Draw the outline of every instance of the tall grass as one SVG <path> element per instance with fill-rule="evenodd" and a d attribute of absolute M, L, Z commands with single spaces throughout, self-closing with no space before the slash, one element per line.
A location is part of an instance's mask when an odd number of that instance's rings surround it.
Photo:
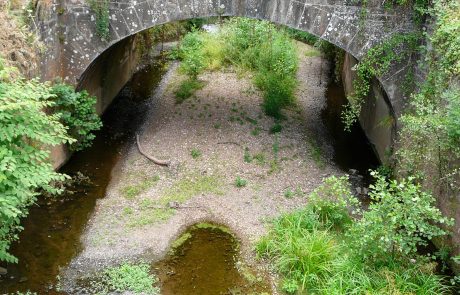
<path fill-rule="evenodd" d="M 248 71 L 253 73 L 255 85 L 264 93 L 263 108 L 266 114 L 278 118 L 282 117 L 281 110 L 293 103 L 295 90 L 297 85 L 296 74 L 298 64 L 296 49 L 292 40 L 286 32 L 278 29 L 273 25 L 267 22 L 240 18 L 235 18 L 227 21 L 221 26 L 218 33 L 211 33 L 194 31 L 188 34 L 181 43 L 179 56 L 182 60 L 181 70 L 193 79 L 197 78 L 198 74 L 205 70 L 218 70 L 223 67 L 232 66 L 244 71 Z"/>
<path fill-rule="evenodd" d="M 345 233 L 352 224 L 340 227 L 340 223 L 350 223 L 357 222 L 348 213 L 356 204 L 350 192 L 349 185 L 344 182 L 344 178 L 337 178 L 333 177 L 325 180 L 325 184 L 315 191 L 309 198 L 309 202 L 304 208 L 291 213 L 287 213 L 274 220 L 268 234 L 260 239 L 256 246 L 256 251 L 259 256 L 268 258 L 283 278 L 281 288 L 286 292 L 292 294 L 322 294 L 326 295 L 343 294 L 441 294 L 449 294 L 449 290 L 446 286 L 443 278 L 433 273 L 433 263 L 421 257 L 417 257 L 411 263 L 409 259 L 399 258 L 395 259 L 390 258 L 384 263 L 377 265 L 369 262 L 360 255 L 350 249 L 349 245 L 354 242 Z"/>

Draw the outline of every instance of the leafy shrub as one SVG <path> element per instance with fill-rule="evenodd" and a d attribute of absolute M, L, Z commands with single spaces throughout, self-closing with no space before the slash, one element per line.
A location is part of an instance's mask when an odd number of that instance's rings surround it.
<path fill-rule="evenodd" d="M 392 229 L 391 222 L 393 214 L 389 214 L 384 208 L 374 207 L 369 212 L 382 210 L 381 218 L 368 223 L 365 231 L 355 232 L 355 227 L 361 227 L 360 220 L 348 214 L 348 210 L 358 205 L 357 200 L 351 196 L 347 177 L 333 177 L 326 178 L 323 184 L 309 196 L 309 202 L 304 208 L 290 213 L 286 213 L 274 220 L 267 235 L 263 236 L 256 245 L 256 251 L 259 257 L 267 257 L 282 276 L 282 288 L 285 292 L 301 294 L 448 294 L 450 289 L 446 287 L 443 277 L 433 274 L 434 268 L 432 263 L 410 250 L 407 257 L 389 255 L 388 259 L 379 263 L 369 258 L 367 251 L 356 251 L 350 246 L 363 240 L 369 241 L 368 233 L 380 228 Z M 373 236 L 376 245 L 385 245 L 386 241 L 378 236 Z M 373 194 L 380 194 L 382 184 L 376 184 Z M 425 230 L 431 227 L 423 220 L 420 224 Z M 406 227 L 411 222 L 419 222 L 409 215 Z M 424 203 L 430 212 L 436 211 L 428 203 Z M 349 226 L 341 226 L 340 222 L 345 222 Z M 363 219 L 368 218 L 364 212 Z M 409 183 L 405 182 L 401 189 Z M 414 258 L 412 262 L 408 262 L 410 258 Z M 394 202 L 401 201 L 398 197 Z M 408 211 L 402 210 L 401 215 Z M 403 209 L 401 204 L 397 209 Z"/>
<path fill-rule="evenodd" d="M 9 253 L 10 243 L 18 238 L 17 234 L 21 229 L 20 220 L 28 214 L 28 207 L 35 202 L 38 189 L 51 193 L 59 192 L 51 183 L 67 179 L 66 175 L 54 172 L 53 167 L 49 161 L 50 152 L 43 147 L 74 142 L 66 133 L 65 127 L 61 124 L 59 114 L 45 114 L 46 109 L 54 106 L 53 97 L 48 84 L 41 83 L 37 80 L 12 79 L 8 73 L 12 69 L 4 68 L 0 65 L 0 261 L 17 262 L 16 258 Z"/>
<path fill-rule="evenodd" d="M 185 35 L 180 45 L 180 51 L 181 65 L 180 67 L 182 71 L 190 77 L 190 80 L 196 80 L 198 75 L 205 69 L 205 65 L 204 56 L 202 51 L 203 45 L 202 34 L 197 31 L 193 31 Z"/>
<path fill-rule="evenodd" d="M 429 194 L 422 191 L 419 185 L 415 184 L 413 178 L 403 179 L 399 182 L 395 180 L 389 180 L 375 172 L 371 172 L 377 181 L 371 187 L 369 195 L 372 200 L 368 211 L 364 212 L 362 218 L 354 223 L 350 230 L 349 235 L 353 241 L 353 248 L 365 259 L 376 261 L 385 260 L 389 258 L 393 259 L 397 256 L 412 257 L 416 255 L 419 246 L 426 246 L 428 241 L 436 237 L 447 235 L 446 231 L 440 228 L 438 224 L 452 225 L 453 221 L 443 216 L 439 209 L 435 208 L 435 199 Z"/>
<path fill-rule="evenodd" d="M 60 114 L 60 118 L 64 125 L 68 127 L 69 135 L 76 139 L 76 142 L 70 145 L 70 149 L 74 151 L 78 151 L 90 146 L 95 136 L 93 132 L 100 129 L 102 125 L 100 118 L 95 111 L 96 97 L 90 96 L 86 91 L 76 92 L 72 86 L 61 83 L 57 83 L 51 87 L 51 92 L 55 97 L 53 108 L 54 111 Z"/>

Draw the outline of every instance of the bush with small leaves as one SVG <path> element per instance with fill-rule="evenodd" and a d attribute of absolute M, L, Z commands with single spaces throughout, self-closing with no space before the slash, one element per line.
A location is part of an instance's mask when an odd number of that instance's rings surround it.
<path fill-rule="evenodd" d="M 59 113 L 62 122 L 68 129 L 69 135 L 77 140 L 69 146 L 72 151 L 78 151 L 90 146 L 95 136 L 93 132 L 99 130 L 102 126 L 102 122 L 95 109 L 96 101 L 96 97 L 89 95 L 87 91 L 76 92 L 72 86 L 62 83 L 57 83 L 51 87 L 51 93 L 56 96 L 54 99 L 55 103 L 52 108 L 54 112 Z"/>
<path fill-rule="evenodd" d="M 444 236 L 448 233 L 438 225 L 443 224 L 449 226 L 453 224 L 453 220 L 443 216 L 439 209 L 435 207 L 435 200 L 432 195 L 421 190 L 421 186 L 416 183 L 414 178 L 403 179 L 399 181 L 387 179 L 376 172 L 371 172 L 375 179 L 375 184 L 371 185 L 369 195 L 372 201 L 368 210 L 363 212 L 361 219 L 357 220 L 349 230 L 348 235 L 353 242 L 350 246 L 364 259 L 377 262 L 397 259 L 401 257 L 415 257 L 420 246 L 426 246 L 429 241 L 436 237 Z"/>
<path fill-rule="evenodd" d="M 247 185 L 248 181 L 245 179 L 238 176 L 235 181 L 235 186 L 239 188 L 244 187 Z"/>
<path fill-rule="evenodd" d="M 60 114 L 48 114 L 44 111 L 55 106 L 53 100 L 54 96 L 51 92 L 48 84 L 41 83 L 37 80 L 26 80 L 10 77 L 9 73 L 11 69 L 3 67 L 0 59 L 0 261 L 17 262 L 16 258 L 8 252 L 11 242 L 18 239 L 17 233 L 21 230 L 20 219 L 28 215 L 28 207 L 34 203 L 40 189 L 50 193 L 55 193 L 59 191 L 51 184 L 68 179 L 66 175 L 55 172 L 49 159 L 50 151 L 44 147 L 75 142 L 67 134 L 65 128 L 60 121 Z"/>

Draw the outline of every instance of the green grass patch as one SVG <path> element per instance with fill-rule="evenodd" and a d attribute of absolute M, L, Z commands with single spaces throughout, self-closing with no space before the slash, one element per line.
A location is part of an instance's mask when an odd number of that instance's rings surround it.
<path fill-rule="evenodd" d="M 211 194 L 221 195 L 223 194 L 222 187 L 223 183 L 220 177 L 216 176 L 204 176 L 201 175 L 197 176 L 192 176 L 192 177 L 179 180 L 172 185 L 173 186 L 165 190 L 160 198 L 158 203 L 162 205 L 167 205 L 171 201 L 182 203 L 195 196 L 200 194 L 213 193 Z"/>
<path fill-rule="evenodd" d="M 175 91 L 174 93 L 176 98 L 176 104 L 179 104 L 183 102 L 189 98 L 198 90 L 202 89 L 204 86 L 204 82 L 200 81 L 196 79 L 186 79 L 180 83 L 178 87 Z"/>
<path fill-rule="evenodd" d="M 314 139 L 310 138 L 309 138 L 307 143 L 308 143 L 309 148 L 309 152 L 310 156 L 314 161 L 319 168 L 323 169 L 325 166 L 325 161 L 320 147 L 316 141 Z"/>
<path fill-rule="evenodd" d="M 269 133 L 271 134 L 280 133 L 282 130 L 283 126 L 278 122 L 276 122 L 270 129 Z"/>
<path fill-rule="evenodd" d="M 140 181 L 139 183 L 123 187 L 121 190 L 122 195 L 127 199 L 133 199 L 143 192 L 154 186 L 160 179 L 161 178 L 157 175 L 154 176 L 149 178 L 145 178 Z"/>
<path fill-rule="evenodd" d="M 253 160 L 253 158 L 250 153 L 249 148 L 246 147 L 244 150 L 244 153 L 243 158 L 245 163 L 251 163 Z"/>
<path fill-rule="evenodd" d="M 286 189 L 288 190 L 285 190 L 284 195 L 284 197 L 289 199 L 294 197 L 295 196 L 295 192 L 290 189 Z"/>
<path fill-rule="evenodd" d="M 253 154 L 253 159 L 255 160 L 258 165 L 263 166 L 266 164 L 266 155 L 264 153 L 260 152 L 261 153 L 258 153 L 254 155 Z"/>
<path fill-rule="evenodd" d="M 146 263 L 133 264 L 129 263 L 124 263 L 118 266 L 107 268 L 101 275 L 94 280 L 91 281 L 91 291 L 95 294 L 129 293 L 155 295 L 160 294 L 160 288 L 155 286 L 158 284 L 158 278 L 154 275 L 150 273 L 150 265 Z"/>
<path fill-rule="evenodd" d="M 261 128 L 259 127 L 255 127 L 255 128 L 251 130 L 251 135 L 256 136 L 258 136 L 260 134 L 261 130 Z"/>
<path fill-rule="evenodd" d="M 140 211 L 135 215 L 130 215 L 128 221 L 127 226 L 131 228 L 137 228 L 158 223 L 167 220 L 174 215 L 175 211 L 174 209 L 166 208 L 149 208 Z"/>
<path fill-rule="evenodd" d="M 305 55 L 307 57 L 317 57 L 322 55 L 320 51 L 315 49 L 311 49 L 307 51 L 306 50 Z"/>

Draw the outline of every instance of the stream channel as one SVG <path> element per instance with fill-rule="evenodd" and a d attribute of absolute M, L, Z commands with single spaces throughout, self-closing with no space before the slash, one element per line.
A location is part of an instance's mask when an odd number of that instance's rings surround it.
<path fill-rule="evenodd" d="M 112 169 L 126 148 L 127 144 L 135 140 L 135 133 L 141 125 L 145 117 L 152 95 L 167 69 L 166 61 L 157 57 L 152 64 L 140 69 L 124 87 L 104 114 L 102 118 L 104 126 L 98 133 L 93 145 L 84 151 L 76 153 L 60 171 L 72 176 L 84 175 L 85 177 L 69 186 L 63 195 L 52 199 L 42 197 L 30 210 L 29 216 L 23 220 L 24 230 L 20 233 L 19 241 L 13 245 L 12 252 L 19 260 L 18 264 L 1 265 L 8 269 L 7 275 L 0 278 L 0 293 L 4 294 L 30 290 L 39 294 L 64 294 L 56 289 L 59 273 L 81 249 L 80 237 L 98 199 L 103 197 L 111 178 Z M 216 228 L 195 228 L 189 230 L 193 235 L 178 250 L 179 254 L 168 257 L 152 266 L 156 271 L 163 286 L 162 294 L 221 294 L 230 290 L 247 290 L 247 280 L 234 272 L 237 253 L 236 238 L 231 234 Z M 330 82 L 327 92 L 327 106 L 321 116 L 328 129 L 334 150 L 334 161 L 342 170 L 357 169 L 361 175 L 366 175 L 367 170 L 378 166 L 378 161 L 367 139 L 359 126 L 355 126 L 351 133 L 344 132 L 340 119 L 340 113 L 346 100 L 343 89 L 340 85 Z M 267 286 L 263 283 L 251 287 L 251 291 L 267 291 Z M 194 273 L 194 265 L 199 261 L 204 263 L 203 272 Z M 175 271 L 174 279 L 168 279 L 167 271 Z M 203 280 L 199 273 L 206 273 L 209 278 Z M 183 293 L 177 291 L 186 288 L 194 288 Z M 212 252 L 213 256 L 210 261 L 207 254 Z M 206 289 L 208 293 L 194 292 Z M 193 284 L 186 284 L 187 280 L 193 280 Z"/>

